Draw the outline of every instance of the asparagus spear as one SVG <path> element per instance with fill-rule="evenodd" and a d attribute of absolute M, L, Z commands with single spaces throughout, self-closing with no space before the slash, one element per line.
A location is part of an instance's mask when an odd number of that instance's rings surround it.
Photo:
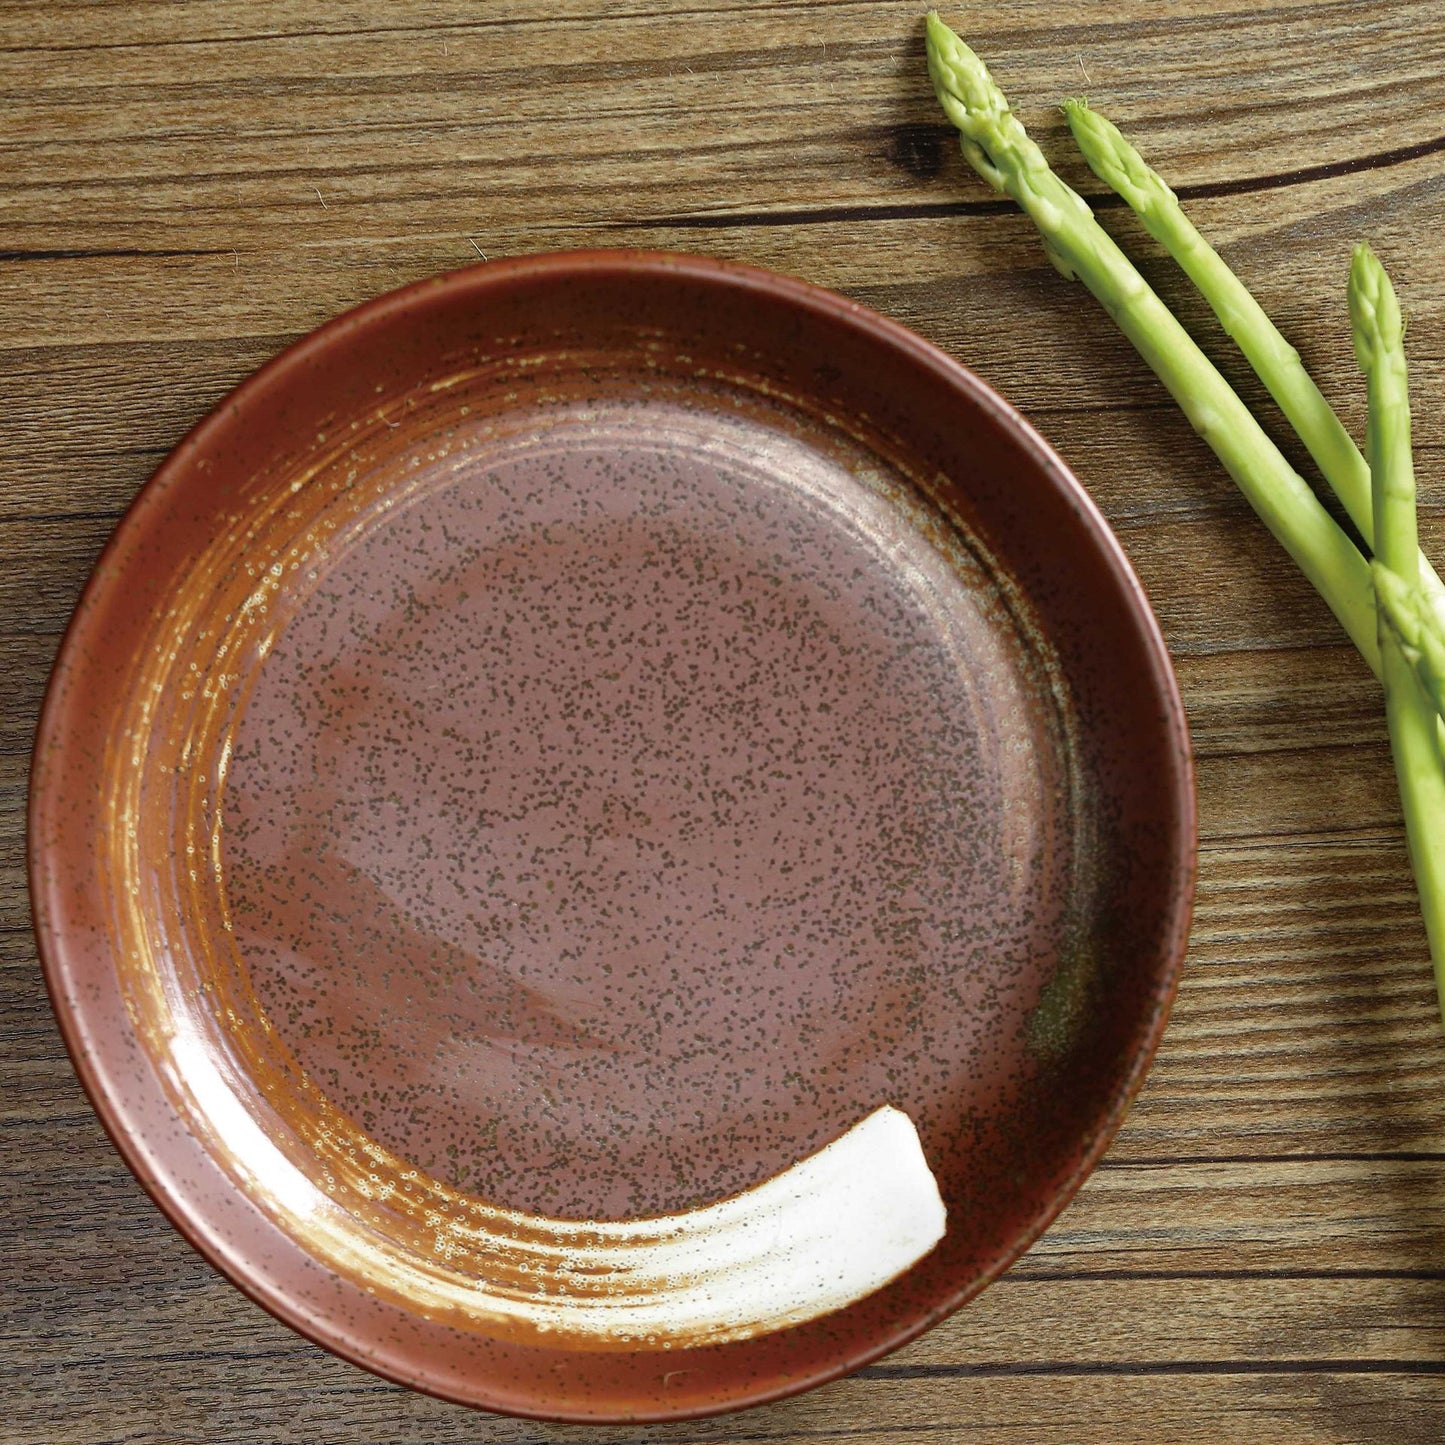
<path fill-rule="evenodd" d="M 1378 591 L 1394 586 L 1409 594 L 1417 589 L 1420 570 L 1407 379 L 1401 313 L 1389 278 L 1368 245 L 1355 248 L 1350 275 L 1349 296 L 1355 354 L 1366 379 L 1368 398 L 1366 448 L 1372 480 L 1372 502 L 1376 555 L 1370 569 Z M 1408 845 L 1428 935 L 1441 1007 L 1445 1014 L 1445 763 L 1440 748 L 1435 711 L 1383 606 L 1378 623 L 1387 718 L 1405 822 Z"/>
<path fill-rule="evenodd" d="M 1092 171 L 1127 202 L 1156 241 L 1163 245 L 1191 279 L 1270 392 L 1369 543 L 1373 544 L 1370 475 L 1365 459 L 1303 366 L 1298 353 L 1284 338 L 1259 304 L 1192 224 L 1174 194 L 1109 120 L 1080 100 L 1068 100 L 1063 107 L 1073 136 Z"/>
<path fill-rule="evenodd" d="M 1375 547 L 1376 520 L 1371 498 L 1370 467 L 1291 346 L 1252 295 L 1192 224 L 1173 192 L 1110 121 L 1081 100 L 1069 100 L 1063 105 L 1073 137 L 1093 172 L 1127 202 L 1151 236 L 1163 246 L 1189 276 L 1275 400 L 1370 547 Z M 1377 588 L 1377 596 L 1430 691 L 1436 709 L 1445 714 L 1445 585 L 1422 553 L 1408 587 L 1399 584 L 1402 573 L 1390 573 Z"/>
<path fill-rule="evenodd" d="M 1018 202 L 1038 226 L 1051 261 L 1065 275 L 1083 281 L 1177 401 L 1196 431 L 1210 445 L 1253 507 L 1325 600 L 1378 677 L 1382 667 L 1368 563 L 1254 419 L 1248 409 L 1098 223 L 1083 199 L 1054 174 L 977 55 L 931 11 L 926 21 L 929 71 L 944 112 L 960 132 L 963 154 L 986 181 Z"/>

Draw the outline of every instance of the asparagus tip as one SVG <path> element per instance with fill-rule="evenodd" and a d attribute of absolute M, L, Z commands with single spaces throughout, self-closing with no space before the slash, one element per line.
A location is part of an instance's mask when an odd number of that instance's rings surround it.
<path fill-rule="evenodd" d="M 1172 192 L 1110 120 L 1083 100 L 1074 99 L 1064 102 L 1064 109 L 1072 135 L 1091 170 L 1134 209 L 1147 212 L 1151 207 L 1172 196 Z"/>
<path fill-rule="evenodd" d="M 1393 287 L 1383 266 L 1367 243 L 1359 242 L 1354 249 L 1351 262 L 1348 292 L 1354 347 L 1357 361 L 1362 369 L 1367 369 L 1376 361 L 1399 350 L 1404 334 L 1403 320 Z"/>
<path fill-rule="evenodd" d="M 925 18 L 925 38 L 931 72 L 945 53 L 950 54 L 963 44 L 960 39 L 943 20 L 936 9 L 930 9 Z"/>
<path fill-rule="evenodd" d="M 926 47 L 929 73 L 939 102 L 948 118 L 960 133 L 962 152 L 976 171 L 994 188 L 1003 192 L 1006 180 L 992 153 L 1000 138 L 1000 125 L 1010 115 L 1008 103 L 981 60 L 933 10 L 926 17 Z"/>

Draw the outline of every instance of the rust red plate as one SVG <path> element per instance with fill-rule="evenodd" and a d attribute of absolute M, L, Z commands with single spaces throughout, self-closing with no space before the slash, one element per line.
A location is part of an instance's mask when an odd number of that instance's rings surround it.
<path fill-rule="evenodd" d="M 37 933 L 56 1012 L 82 1081 L 122 1155 L 185 1237 L 254 1299 L 317 1342 L 389 1378 L 477 1407 L 564 1420 L 653 1420 L 708 1413 L 791 1394 L 878 1357 L 954 1310 L 1015 1260 L 1073 1194 L 1115 1131 L 1156 1047 L 1177 981 L 1193 899 L 1194 809 L 1186 724 L 1157 624 L 1117 542 L 1068 469 L 1020 416 L 967 369 L 866 307 L 791 279 L 696 257 L 598 251 L 496 262 L 409 287 L 350 312 L 294 346 L 234 391 L 167 459 L 118 526 L 76 610 L 47 697 L 32 773 L 30 864 Z M 526 1219 L 614 1221 L 688 1212 L 773 1177 L 887 1103 L 911 1118 L 948 1212 L 943 1242 L 894 1282 L 821 1319 L 751 1335 L 589 1340 L 486 1305 L 533 1291 Z"/>

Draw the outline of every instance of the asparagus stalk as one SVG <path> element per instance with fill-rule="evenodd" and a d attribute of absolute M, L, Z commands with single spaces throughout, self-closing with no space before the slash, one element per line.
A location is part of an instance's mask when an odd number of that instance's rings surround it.
<path fill-rule="evenodd" d="M 1173 396 L 1197 432 L 1209 444 L 1253 507 L 1325 600 L 1378 677 L 1382 669 L 1373 592 L 1367 561 L 1276 447 L 1234 391 L 1098 223 L 1083 199 L 1053 173 L 978 56 L 932 11 L 927 18 L 928 67 L 941 105 L 960 134 L 963 154 L 986 181 L 1018 202 L 1042 233 L 1047 254 L 1063 275 L 1083 281 Z"/>
<path fill-rule="evenodd" d="M 1304 367 L 1296 350 L 1287 342 L 1255 299 L 1195 228 L 1172 191 L 1109 120 L 1080 100 L 1069 100 L 1063 106 L 1073 137 L 1092 171 L 1133 209 L 1150 235 L 1163 246 L 1188 275 L 1272 395 L 1366 539 L 1373 546 L 1373 524 L 1369 468 L 1363 456 Z"/>
<path fill-rule="evenodd" d="M 1162 245 L 1188 275 L 1270 393 L 1372 550 L 1376 543 L 1376 516 L 1372 503 L 1370 466 L 1309 374 L 1295 348 L 1289 344 L 1253 296 L 1193 225 L 1173 192 L 1110 121 L 1081 100 L 1069 100 L 1063 105 L 1073 137 L 1094 173 L 1124 199 L 1153 238 Z M 1410 586 L 1399 585 L 1400 573 L 1389 573 L 1376 594 L 1430 691 L 1436 709 L 1445 714 L 1445 584 L 1421 552 Z"/>
<path fill-rule="evenodd" d="M 1421 568 L 1416 519 L 1416 493 L 1411 452 L 1409 401 L 1401 313 L 1388 275 L 1367 245 L 1355 248 L 1350 275 L 1349 296 L 1355 354 L 1366 379 L 1368 399 L 1366 448 L 1372 481 L 1372 504 L 1376 554 L 1370 570 L 1378 590 L 1395 587 L 1410 595 L 1416 591 Z M 1378 622 L 1387 718 L 1405 822 L 1407 841 L 1428 935 L 1441 1009 L 1445 1015 L 1445 762 L 1440 749 L 1435 708 L 1424 689 L 1384 606 L 1380 608 Z"/>

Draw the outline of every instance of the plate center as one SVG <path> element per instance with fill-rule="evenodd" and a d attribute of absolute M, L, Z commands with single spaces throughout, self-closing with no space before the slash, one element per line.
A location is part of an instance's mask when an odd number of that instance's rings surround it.
<path fill-rule="evenodd" d="M 478 433 L 405 464 L 406 502 L 378 512 L 324 563 L 259 672 L 238 729 L 225 800 L 225 884 L 238 943 L 260 1003 L 303 1068 L 374 1139 L 443 1181 L 504 1205 L 558 1216 L 616 1218 L 681 1209 L 728 1195 L 786 1167 L 885 1102 L 909 1112 L 930 1152 L 955 1148 L 957 1130 L 1017 1066 L 1020 1030 L 1056 955 L 1070 869 L 1064 748 L 1047 681 L 988 568 L 870 455 L 852 455 L 739 413 L 636 400 L 557 411 L 506 438 Z"/>

